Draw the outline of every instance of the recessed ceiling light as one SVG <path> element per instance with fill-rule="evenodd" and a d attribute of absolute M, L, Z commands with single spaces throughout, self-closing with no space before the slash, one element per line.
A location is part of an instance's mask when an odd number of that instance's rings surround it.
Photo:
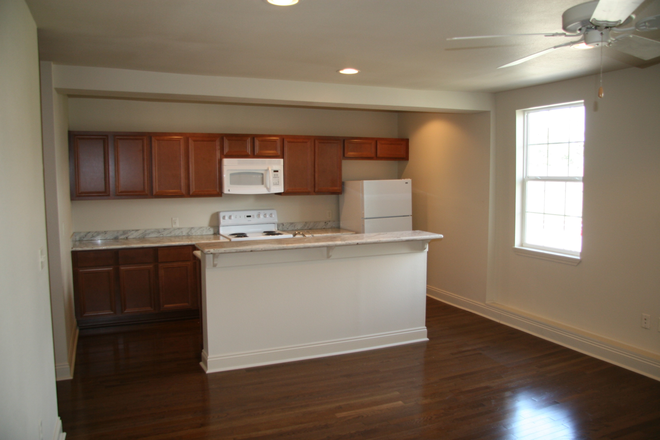
<path fill-rule="evenodd" d="M 342 74 L 349 75 L 357 74 L 359 71 L 359 70 L 352 68 L 345 68 L 338 71 L 338 72 Z"/>
<path fill-rule="evenodd" d="M 267 0 L 267 2 L 273 5 L 280 6 L 289 6 L 297 4 L 299 0 Z"/>

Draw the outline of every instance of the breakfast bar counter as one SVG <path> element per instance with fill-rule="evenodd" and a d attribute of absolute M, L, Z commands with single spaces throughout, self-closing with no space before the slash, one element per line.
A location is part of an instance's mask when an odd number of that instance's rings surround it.
<path fill-rule="evenodd" d="M 202 303 L 204 343 L 201 366 L 209 373 L 339 354 L 410 343 L 426 341 L 425 312 L 427 250 L 429 241 L 442 239 L 442 235 L 420 231 L 382 233 L 329 235 L 257 241 L 197 243 L 202 263 Z"/>

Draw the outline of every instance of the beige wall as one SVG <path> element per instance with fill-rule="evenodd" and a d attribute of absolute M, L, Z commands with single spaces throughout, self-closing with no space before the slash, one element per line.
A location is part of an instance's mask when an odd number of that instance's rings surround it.
<path fill-rule="evenodd" d="M 41 86 L 44 169 L 50 282 L 51 303 L 53 323 L 53 337 L 55 352 L 56 374 L 58 380 L 70 379 L 73 373 L 77 336 L 77 326 L 74 310 L 72 268 L 70 253 L 70 239 L 72 232 L 71 207 L 69 187 L 69 165 L 67 149 L 67 98 L 55 92 L 52 86 L 52 64 L 48 62 L 41 62 Z"/>
<path fill-rule="evenodd" d="M 496 94 L 496 242 L 494 262 L 497 274 L 496 302 L 555 324 L 575 329 L 632 349 L 646 351 L 660 361 L 660 335 L 658 324 L 660 312 L 660 145 L 660 65 L 645 69 L 626 69 L 604 75 L 605 99 L 596 99 L 597 78 L 589 77 Z M 515 112 L 519 109 L 571 101 L 584 100 L 586 105 L 586 126 L 582 262 L 577 267 L 516 255 L 512 251 L 514 239 L 515 188 Z M 641 313 L 651 314 L 652 330 L 640 328 Z"/>
<path fill-rule="evenodd" d="M 401 176 L 413 180 L 413 228 L 443 234 L 443 240 L 431 243 L 428 256 L 428 282 L 430 294 L 439 291 L 448 292 L 480 302 L 486 302 L 487 281 L 488 225 L 489 212 L 490 112 L 483 112 L 478 114 L 458 115 L 423 113 L 406 113 L 400 115 L 399 128 L 401 135 L 410 139 L 410 162 L 401 164 Z"/>
<path fill-rule="evenodd" d="M 40 251 L 45 253 L 47 248 L 43 182 L 37 29 L 26 4 L 21 0 L 2 0 L 0 6 L 0 119 L 0 210 L 0 309 L 0 439 L 40 439 L 40 431 L 45 439 L 58 438 L 61 431 L 57 408 L 48 270 L 48 266 L 40 268 Z"/>
<path fill-rule="evenodd" d="M 69 126 L 71 130 L 116 131 L 139 131 L 237 133 L 258 133 L 304 135 L 397 137 L 397 114 L 392 112 L 347 110 L 309 109 L 269 106 L 163 102 L 113 99 L 69 98 Z M 72 201 L 73 231 L 84 231 L 159 228 L 171 227 L 171 217 L 178 217 L 181 227 L 217 225 L 216 211 L 222 210 L 260 208 L 273 208 L 278 210 L 279 220 L 283 222 L 338 220 L 338 196 L 282 196 L 272 195 L 250 196 L 226 195 L 221 198 L 90 201 Z M 397 177 L 397 163 L 390 162 L 344 161 L 343 172 L 344 180 Z"/>

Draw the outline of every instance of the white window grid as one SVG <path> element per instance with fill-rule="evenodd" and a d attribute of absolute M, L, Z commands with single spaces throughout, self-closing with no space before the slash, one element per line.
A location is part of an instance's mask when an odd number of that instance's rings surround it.
<path fill-rule="evenodd" d="M 580 255 L 582 243 L 582 206 L 584 131 L 584 102 L 579 102 L 526 110 L 523 112 L 524 120 L 523 173 L 521 190 L 522 214 L 521 218 L 520 247 L 576 256 Z M 581 112 L 579 123 L 574 131 L 569 127 L 562 127 L 558 130 L 553 126 L 546 126 L 546 133 L 540 137 L 538 127 L 533 135 L 529 128 L 530 118 L 541 113 L 553 112 L 557 114 L 556 110 L 570 112 Z M 565 162 L 565 173 L 559 173 L 552 167 L 561 162 Z M 564 157 L 559 160 L 549 157 L 563 149 Z M 543 165 L 543 150 L 545 150 L 545 171 Z M 530 152 L 533 148 L 537 150 L 535 155 Z M 536 163 L 530 163 L 533 155 Z"/>

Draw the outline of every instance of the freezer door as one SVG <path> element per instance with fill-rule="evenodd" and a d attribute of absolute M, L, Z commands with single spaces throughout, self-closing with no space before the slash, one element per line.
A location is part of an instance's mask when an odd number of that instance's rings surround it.
<path fill-rule="evenodd" d="M 405 231 L 412 231 L 412 216 L 403 216 L 401 217 L 392 217 L 372 219 L 364 219 L 364 233 L 390 232 Z"/>
<path fill-rule="evenodd" d="M 411 179 L 402 179 L 400 180 L 382 180 L 364 181 L 363 193 L 364 203 L 364 218 L 396 217 L 397 216 L 412 216 L 411 185 Z"/>

